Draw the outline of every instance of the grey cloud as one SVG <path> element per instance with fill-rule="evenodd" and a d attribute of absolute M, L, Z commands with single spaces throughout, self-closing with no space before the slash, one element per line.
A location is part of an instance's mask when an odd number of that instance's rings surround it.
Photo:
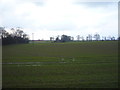
<path fill-rule="evenodd" d="M 50 24 L 43 26 L 43 27 L 49 30 L 74 30 L 76 28 L 76 24 L 75 26 L 72 22 L 65 23 L 67 22 L 62 22 L 58 23 Z"/>
<path fill-rule="evenodd" d="M 117 5 L 117 2 L 80 2 L 78 1 L 73 3 L 77 5 L 82 5 L 93 8 L 98 7 L 107 7 L 113 5 Z"/>
<path fill-rule="evenodd" d="M 34 13 L 28 11 L 28 12 L 26 11 L 20 15 L 18 14 L 17 16 L 15 13 L 15 9 L 17 6 L 17 5 L 27 2 L 29 2 L 29 0 L 14 0 L 18 2 L 2 3 L 0 1 L 0 26 L 11 28 L 11 27 L 15 27 L 30 28 L 32 30 L 43 30 L 45 29 L 53 31 L 62 31 L 67 30 L 72 32 L 72 31 L 76 30 L 77 27 L 76 27 L 75 23 L 69 20 L 70 18 L 66 19 L 67 18 L 63 18 L 63 20 L 56 20 L 52 22 L 52 18 L 51 20 L 50 18 L 51 22 L 50 21 L 46 24 L 47 23 L 43 24 L 39 17 L 38 15 L 38 19 L 39 18 L 38 20 L 36 16 L 35 19 L 33 14 L 33 19 L 31 16 L 28 20 L 27 18 L 31 13 L 34 14 Z M 93 8 L 95 12 L 97 11 L 96 7 L 104 7 L 106 10 L 104 11 L 107 12 L 111 12 L 111 9 L 116 10 L 114 7 L 112 7 L 108 9 L 105 8 L 107 7 L 105 6 L 118 5 L 115 3 L 107 3 L 109 2 L 105 3 L 106 2 L 102 3 L 103 2 L 96 3 L 98 2 L 84 3 L 77 2 L 73 4 L 78 5 L 86 6 L 88 8 Z M 45 2 L 43 0 L 39 1 L 34 0 L 31 2 L 37 6 L 44 6 L 45 4 Z M 88 27 L 81 26 L 79 29 L 81 31 L 89 30 L 88 29 Z M 105 22 L 109 24 L 108 20 L 104 19 L 103 21 L 107 20 Z M 106 29 L 106 26 L 100 26 Z M 74 12 L 73 16 L 76 16 L 77 16 Z M 74 19 L 74 17 L 70 17 L 72 18 L 70 19 Z M 111 21 L 111 17 L 109 17 L 110 19 Z M 117 25 L 112 24 L 115 26 Z M 104 12 L 102 11 L 101 11 L 102 13 Z M 43 17 L 45 18 L 44 15 Z M 95 24 L 94 27 L 95 29 Z M 105 31 L 100 31 L 103 32 Z M 57 15 L 56 13 L 55 15 Z M 47 20 L 46 18 L 45 20 Z M 99 26 L 98 28 L 100 28 Z M 116 17 L 116 14 L 115 15 Z M 58 17 L 59 19 L 59 16 Z"/>
<path fill-rule="evenodd" d="M 64 23 L 56 24 L 55 23 L 53 24 L 41 25 L 37 27 L 41 30 L 42 30 L 46 29 L 52 31 L 60 31 L 69 30 L 73 30 L 77 27 L 75 25 L 71 23 L 72 24 L 68 23 Z"/>

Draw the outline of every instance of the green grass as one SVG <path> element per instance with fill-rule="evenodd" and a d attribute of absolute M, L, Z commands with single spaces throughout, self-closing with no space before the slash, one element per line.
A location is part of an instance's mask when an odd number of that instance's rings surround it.
<path fill-rule="evenodd" d="M 108 41 L 102 42 L 78 42 L 58 43 L 44 43 L 26 44 L 3 46 L 3 61 L 1 61 L 5 63 L 10 62 L 45 62 L 45 63 L 37 64 L 37 66 L 29 64 L 28 65 L 24 64 L 10 64 L 12 65 L 3 64 L 3 88 L 8 88 L 12 87 L 12 88 L 16 87 L 35 88 L 117 88 L 118 86 L 118 42 L 116 41 Z M 47 63 L 48 62 L 57 62 L 55 63 Z M 60 62 L 66 62 L 64 63 L 58 63 Z"/>

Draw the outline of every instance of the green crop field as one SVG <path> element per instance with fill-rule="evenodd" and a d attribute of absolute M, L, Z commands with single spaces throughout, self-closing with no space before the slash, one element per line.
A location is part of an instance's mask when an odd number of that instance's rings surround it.
<path fill-rule="evenodd" d="M 118 42 L 116 41 L 95 41 L 93 42 L 78 42 L 58 43 L 36 43 L 13 45 L 9 45 L 3 46 L 2 59 L 2 64 L 3 62 L 2 69 L 2 80 L 3 88 L 117 88 L 118 86 Z"/>

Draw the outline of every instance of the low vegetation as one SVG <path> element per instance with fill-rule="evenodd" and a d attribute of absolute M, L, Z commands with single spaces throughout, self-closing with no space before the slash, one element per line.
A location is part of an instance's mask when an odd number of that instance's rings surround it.
<path fill-rule="evenodd" d="M 116 41 L 107 41 L 101 42 L 103 41 L 98 41 L 96 42 L 77 42 L 57 43 L 37 43 L 23 44 L 13 45 L 3 46 L 3 69 L 3 88 L 17 88 L 21 87 L 24 88 L 117 88 L 118 86 L 118 42 Z M 35 63 L 27 63 L 25 62 L 37 62 Z M 23 63 L 25 64 L 21 64 L 21 62 Z M 13 64 L 8 64 L 11 63 Z"/>

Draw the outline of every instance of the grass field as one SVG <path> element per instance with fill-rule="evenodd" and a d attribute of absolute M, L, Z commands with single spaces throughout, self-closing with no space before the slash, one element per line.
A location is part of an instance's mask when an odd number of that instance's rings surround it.
<path fill-rule="evenodd" d="M 2 66 L 3 84 L 3 88 L 20 88 L 18 87 L 27 88 L 117 88 L 118 86 L 118 42 L 116 41 L 99 41 L 97 42 L 78 42 L 58 43 L 36 43 L 13 45 L 3 46 L 3 58 L 2 62 L 4 63 Z M 34 62 L 32 63 L 27 63 L 29 62 Z M 8 63 L 12 63 L 13 64 L 8 64 Z"/>

